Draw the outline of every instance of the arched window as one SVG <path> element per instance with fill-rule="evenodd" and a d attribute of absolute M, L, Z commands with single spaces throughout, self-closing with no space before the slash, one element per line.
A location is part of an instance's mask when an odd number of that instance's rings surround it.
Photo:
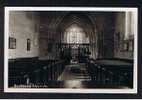
<path fill-rule="evenodd" d="M 90 40 L 86 37 L 85 33 L 81 27 L 80 27 L 76 24 L 72 24 L 71 26 L 66 29 L 64 36 L 64 42 L 67 43 L 76 43 L 74 44 L 79 43 L 81 44 L 82 43 L 88 43 L 89 41 L 87 40 Z"/>

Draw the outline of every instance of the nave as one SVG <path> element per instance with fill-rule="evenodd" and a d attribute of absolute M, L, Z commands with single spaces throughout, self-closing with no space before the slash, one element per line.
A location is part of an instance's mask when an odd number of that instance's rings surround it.
<path fill-rule="evenodd" d="M 8 87 L 11 88 L 76 88 L 97 88 L 101 89 L 105 88 L 110 89 L 132 89 L 134 85 L 133 74 L 134 76 L 134 29 L 135 31 L 134 12 L 108 12 L 72 11 L 10 11 L 9 16 L 9 31 L 8 68 Z"/>

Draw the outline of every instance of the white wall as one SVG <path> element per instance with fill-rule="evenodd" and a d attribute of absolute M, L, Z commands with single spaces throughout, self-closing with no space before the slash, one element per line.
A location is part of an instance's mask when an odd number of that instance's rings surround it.
<path fill-rule="evenodd" d="M 38 23 L 38 20 L 36 20 L 37 18 L 34 14 L 33 12 L 27 12 L 29 13 L 22 11 L 19 12 L 13 11 L 11 13 L 10 11 L 9 20 L 9 36 L 12 37 L 16 38 L 16 49 L 9 49 L 9 57 L 10 59 L 14 58 L 18 58 L 33 57 L 37 57 L 38 55 L 38 33 L 37 28 L 35 31 L 35 25 L 39 24 Z M 31 39 L 31 50 L 29 51 L 27 51 L 27 40 L 28 38 Z M 28 17 L 27 15 L 28 13 Z"/>

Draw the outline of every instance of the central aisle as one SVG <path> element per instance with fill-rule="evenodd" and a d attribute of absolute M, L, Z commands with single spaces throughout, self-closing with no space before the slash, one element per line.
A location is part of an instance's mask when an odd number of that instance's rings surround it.
<path fill-rule="evenodd" d="M 76 63 L 78 64 L 74 64 L 66 65 L 64 71 L 63 72 L 58 79 L 60 81 L 64 81 L 65 85 L 64 83 L 64 87 L 69 88 L 83 88 L 84 86 L 82 84 L 83 81 L 90 81 L 91 79 L 91 78 L 88 73 L 86 68 L 87 66 L 83 63 Z"/>
<path fill-rule="evenodd" d="M 76 63 L 78 64 L 74 64 L 66 65 L 65 68 L 63 72 L 58 79 L 60 81 L 75 80 L 86 81 L 91 79 L 91 78 L 88 73 L 86 67 L 87 66 L 83 63 Z"/>

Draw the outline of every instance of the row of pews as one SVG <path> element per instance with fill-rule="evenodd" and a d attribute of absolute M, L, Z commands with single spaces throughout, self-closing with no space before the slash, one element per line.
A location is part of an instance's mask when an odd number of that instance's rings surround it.
<path fill-rule="evenodd" d="M 49 88 L 47 87 L 53 88 L 58 87 L 62 87 L 64 86 L 64 82 L 60 81 L 58 81 L 58 77 L 60 76 L 64 69 L 66 63 L 64 62 L 66 61 L 50 60 L 41 60 L 37 58 L 31 59 L 25 58 L 27 59 L 23 59 L 9 60 L 9 70 L 8 68 L 9 74 L 8 72 L 9 87 L 22 88 Z M 87 81 L 85 81 L 81 84 L 84 84 L 86 88 L 104 88 L 113 87 L 117 88 L 122 87 L 129 88 L 133 88 L 133 63 L 131 60 L 115 59 L 99 59 L 95 60 L 91 59 L 88 59 L 86 68 L 88 72 L 87 72 L 91 78 L 91 80 Z"/>
<path fill-rule="evenodd" d="M 90 60 L 88 61 L 88 65 L 87 69 L 89 74 L 91 77 L 91 79 L 95 85 L 106 86 L 119 86 L 123 87 L 122 86 L 130 88 L 133 88 L 133 62 L 131 61 L 122 60 L 118 59 L 99 59 L 97 60 Z"/>
<path fill-rule="evenodd" d="M 60 75 L 64 69 L 64 63 L 65 65 L 64 61 L 52 60 L 39 60 L 38 58 L 32 59 L 31 59 L 25 58 L 27 59 L 10 60 L 9 61 L 8 77 L 9 83 L 9 87 L 13 87 L 22 86 L 22 87 L 26 85 L 33 87 L 36 87 L 41 85 L 45 86 L 47 85 L 49 81 L 57 80 L 57 79 Z"/>

